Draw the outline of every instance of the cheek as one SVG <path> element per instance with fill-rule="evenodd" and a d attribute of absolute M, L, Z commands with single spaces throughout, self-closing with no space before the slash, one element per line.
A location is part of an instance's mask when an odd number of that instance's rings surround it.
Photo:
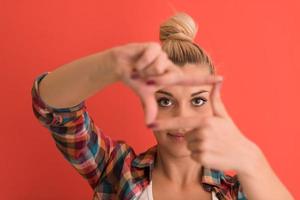
<path fill-rule="evenodd" d="M 164 119 L 172 117 L 172 109 L 170 108 L 158 108 L 157 117 L 157 119 Z"/>
<path fill-rule="evenodd" d="M 200 108 L 197 112 L 199 115 L 199 116 L 204 117 L 208 117 L 212 116 L 213 112 L 212 111 L 212 106 L 209 100 L 207 103 Z"/>

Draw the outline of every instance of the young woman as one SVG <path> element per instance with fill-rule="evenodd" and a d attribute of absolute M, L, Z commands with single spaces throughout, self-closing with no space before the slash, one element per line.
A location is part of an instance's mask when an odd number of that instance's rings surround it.
<path fill-rule="evenodd" d="M 163 23 L 160 28 L 160 39 L 162 44 L 154 43 L 133 43 L 112 48 L 74 61 L 64 65 L 52 72 L 46 72 L 37 77 L 32 88 L 33 110 L 37 118 L 52 134 L 58 148 L 70 163 L 88 182 L 94 191 L 94 199 L 153 199 L 158 200 L 195 199 L 200 200 L 216 199 L 289 200 L 294 199 L 272 170 L 259 147 L 245 137 L 237 127 L 226 111 L 220 96 L 220 85 L 223 79 L 216 74 L 212 61 L 203 49 L 193 42 L 197 29 L 194 21 L 190 16 L 184 13 L 178 13 Z M 137 156 L 132 148 L 124 142 L 113 140 L 95 125 L 87 111 L 85 100 L 100 90 L 117 81 L 121 81 L 132 89 L 140 97 L 145 113 L 145 120 L 149 128 L 153 129 L 157 144 Z M 229 176 L 223 172 L 230 169 L 238 173 L 234 176 Z"/>

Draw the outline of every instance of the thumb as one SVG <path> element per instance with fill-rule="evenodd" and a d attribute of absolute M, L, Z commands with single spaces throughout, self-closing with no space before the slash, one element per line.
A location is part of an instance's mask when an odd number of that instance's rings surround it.
<path fill-rule="evenodd" d="M 144 68 L 154 62 L 157 57 L 162 53 L 161 47 L 159 43 L 151 42 L 149 43 L 143 43 L 139 45 L 136 45 L 134 49 L 137 55 L 136 54 L 135 61 L 135 68 L 139 71 L 143 70 Z"/>
<path fill-rule="evenodd" d="M 223 117 L 227 117 L 228 115 L 225 107 L 222 100 L 221 95 L 221 88 L 223 81 L 222 82 L 218 82 L 213 84 L 213 88 L 211 94 L 211 103 L 213 114 L 214 116 Z"/>
<path fill-rule="evenodd" d="M 130 60 L 135 63 L 136 61 L 142 62 L 143 61 L 145 56 L 143 56 L 146 52 L 150 50 L 149 54 L 150 54 L 151 57 L 152 52 L 151 50 L 154 49 L 159 49 L 160 47 L 160 45 L 158 43 L 154 42 L 149 42 L 145 43 L 130 43 L 120 46 L 118 46 L 114 48 L 115 56 L 120 57 L 126 60 L 128 59 L 132 59 Z M 147 62 L 151 61 L 151 59 L 149 59 L 150 60 L 146 60 Z M 148 56 L 150 55 L 145 55 Z M 139 60 L 143 59 L 140 61 Z"/>

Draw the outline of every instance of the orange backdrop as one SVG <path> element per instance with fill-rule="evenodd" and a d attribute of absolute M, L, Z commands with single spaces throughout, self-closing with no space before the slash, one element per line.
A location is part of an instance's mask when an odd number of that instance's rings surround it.
<path fill-rule="evenodd" d="M 0 148 L 1 152 L 0 177 L 0 199 L 15 200 L 91 199 L 92 192 L 87 183 L 67 162 L 56 148 L 49 132 L 38 123 L 32 113 L 30 92 L 33 80 L 40 73 L 53 70 L 63 64 L 83 56 L 100 51 L 113 46 L 133 42 L 158 41 L 159 24 L 176 11 L 186 11 L 199 23 L 199 30 L 196 41 L 208 51 L 214 60 L 219 71 L 225 78 L 222 93 L 225 105 L 241 130 L 261 147 L 276 173 L 297 199 L 300 199 L 299 184 L 299 129 L 299 104 L 300 68 L 296 53 L 300 52 L 300 42 L 299 5 L 298 1 L 284 0 L 220 1 L 214 0 L 209 1 L 195 0 L 185 1 L 176 0 L 170 1 L 162 0 L 142 1 L 138 0 L 124 1 L 112 1 L 88 0 L 84 1 L 68 0 L 53 1 L 49 0 L 30 0 L 24 1 L 0 0 L 0 17 L 1 111 L 1 130 Z M 138 153 L 156 143 L 154 138 L 144 125 L 142 109 L 138 99 L 131 90 L 119 83 L 116 83 L 87 100 L 88 110 L 98 126 L 113 138 L 123 139 L 135 147 Z"/>

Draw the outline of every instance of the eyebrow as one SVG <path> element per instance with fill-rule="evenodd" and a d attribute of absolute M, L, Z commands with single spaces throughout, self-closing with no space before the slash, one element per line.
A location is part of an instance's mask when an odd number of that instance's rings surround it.
<path fill-rule="evenodd" d="M 160 93 L 170 96 L 174 98 L 172 94 L 168 92 L 161 90 L 159 90 L 155 93 Z M 205 92 L 209 92 L 205 90 L 202 90 L 191 94 L 191 98 L 192 97 Z"/>

